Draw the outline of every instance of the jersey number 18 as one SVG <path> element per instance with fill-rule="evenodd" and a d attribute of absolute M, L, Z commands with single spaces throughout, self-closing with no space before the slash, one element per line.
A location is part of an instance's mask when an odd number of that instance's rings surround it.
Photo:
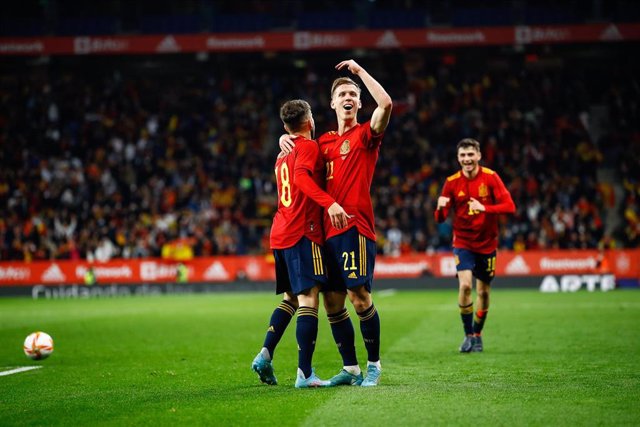
<path fill-rule="evenodd" d="M 278 174 L 278 167 L 275 168 L 276 180 L 280 182 L 280 186 L 279 190 L 280 196 L 280 201 L 284 207 L 289 207 L 292 202 L 290 178 L 289 169 L 286 163 L 284 163 L 280 166 L 280 170 Z"/>

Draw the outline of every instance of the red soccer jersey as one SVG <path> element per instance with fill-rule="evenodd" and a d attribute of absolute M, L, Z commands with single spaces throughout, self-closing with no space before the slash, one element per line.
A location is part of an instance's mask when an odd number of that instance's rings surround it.
<path fill-rule="evenodd" d="M 360 233 L 369 239 L 376 240 L 373 211 L 370 190 L 383 133 L 373 136 L 369 122 L 357 125 L 342 135 L 334 131 L 326 133 L 318 139 L 321 153 L 324 158 L 326 170 L 326 183 L 327 193 L 339 203 L 349 215 L 354 215 L 349 221 L 349 225 L 340 231 L 332 227 L 329 216 L 325 213 L 324 218 L 324 228 L 327 238 L 343 233 L 355 225 Z"/>
<path fill-rule="evenodd" d="M 454 209 L 453 230 L 453 246 L 457 248 L 466 249 L 483 254 L 489 254 L 498 248 L 498 214 L 515 212 L 515 205 L 510 194 L 501 179 L 496 172 L 482 166 L 476 177 L 469 179 L 460 171 L 448 177 L 442 190 L 442 196 L 450 198 L 449 204 L 444 208 L 435 211 L 434 215 L 437 222 L 443 222 L 447 217 L 450 209 Z M 471 198 L 475 198 L 485 206 L 486 212 L 470 210 L 469 205 Z"/>
<path fill-rule="evenodd" d="M 334 201 L 319 188 L 323 183 L 323 163 L 319 151 L 318 144 L 314 141 L 299 137 L 292 152 L 286 155 L 279 155 L 276 161 L 275 170 L 278 195 L 278 208 L 273 220 L 270 237 L 270 245 L 272 249 L 284 249 L 292 247 L 304 236 L 321 246 L 324 242 L 324 234 L 322 228 L 322 206 L 329 207 Z M 313 184 L 304 181 L 298 182 L 293 178 L 298 175 L 313 178 Z M 302 186 L 315 191 L 313 195 L 316 201 L 303 192 Z"/>

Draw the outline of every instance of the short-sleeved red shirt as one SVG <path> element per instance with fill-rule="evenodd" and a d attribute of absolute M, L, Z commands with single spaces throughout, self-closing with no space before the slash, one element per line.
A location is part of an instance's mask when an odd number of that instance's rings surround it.
<path fill-rule="evenodd" d="M 379 154 L 379 150 L 383 134 L 373 135 L 369 122 L 357 125 L 341 135 L 334 131 L 323 134 L 318 140 L 322 157 L 324 158 L 326 171 L 326 185 L 327 193 L 339 203 L 349 215 L 353 215 L 346 228 L 339 230 L 332 227 L 328 215 L 324 215 L 324 227 L 327 239 L 342 233 L 355 226 L 361 234 L 370 239 L 376 240 L 373 209 L 370 192 L 375 167 Z"/>

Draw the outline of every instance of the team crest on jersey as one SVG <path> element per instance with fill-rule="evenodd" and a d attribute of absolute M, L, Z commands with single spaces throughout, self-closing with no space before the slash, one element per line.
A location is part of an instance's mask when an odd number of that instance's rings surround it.
<path fill-rule="evenodd" d="M 479 186 L 478 193 L 479 197 L 487 197 L 488 195 L 488 190 L 487 186 L 484 183 Z"/>
<path fill-rule="evenodd" d="M 457 197 L 464 197 L 466 194 L 465 195 L 464 191 L 460 190 L 457 195 Z"/>
<path fill-rule="evenodd" d="M 340 148 L 340 155 L 344 156 L 350 152 L 350 141 L 348 140 L 344 140 Z"/>

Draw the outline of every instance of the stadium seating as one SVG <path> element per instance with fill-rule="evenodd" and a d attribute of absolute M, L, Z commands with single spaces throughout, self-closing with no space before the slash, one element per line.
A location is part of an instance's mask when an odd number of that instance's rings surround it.
<path fill-rule="evenodd" d="M 332 129 L 335 118 L 326 92 L 335 74 L 329 65 L 350 53 L 262 53 L 212 55 L 205 61 L 185 55 L 149 57 L 52 58 L 3 61 L 0 101 L 0 259 L 47 259 L 110 256 L 128 257 L 161 256 L 163 245 L 180 238 L 193 242 L 195 255 L 265 253 L 276 197 L 271 168 L 281 128 L 277 113 L 280 103 L 295 96 L 310 99 L 319 132 Z M 502 219 L 500 247 L 518 250 L 545 248 L 594 248 L 600 245 L 634 247 L 640 243 L 638 110 L 634 106 L 637 89 L 637 59 L 628 65 L 623 49 L 608 48 L 605 61 L 592 61 L 580 46 L 562 47 L 547 65 L 514 52 L 466 48 L 452 52 L 440 50 L 385 53 L 384 60 L 373 51 L 361 59 L 394 98 L 394 114 L 385 138 L 372 189 L 381 252 L 396 253 L 448 250 L 451 245 L 449 224 L 435 225 L 431 212 L 443 180 L 457 168 L 453 148 L 459 139 L 471 136 L 481 140 L 485 165 L 498 170 L 511 191 L 518 208 L 515 215 Z M 104 4 L 101 17 L 90 18 L 85 7 L 74 16 L 56 15 L 48 8 L 37 26 L 22 10 L 11 26 L 8 17 L 1 18 L 3 35 L 108 33 L 134 24 L 141 33 L 181 33 L 202 31 L 266 31 L 272 26 L 283 27 L 285 16 L 292 29 L 340 29 L 365 24 L 372 28 L 412 28 L 440 20 L 478 25 L 503 25 L 521 19 L 513 8 L 483 15 L 475 9 L 454 9 L 445 3 L 411 11 L 383 1 L 372 4 L 355 1 L 340 11 L 319 7 L 309 10 L 285 2 L 280 14 L 273 3 L 200 4 L 206 14 L 184 9 L 178 13 L 161 2 L 152 10 L 132 9 L 125 22 L 113 14 L 123 3 Z M 532 23 L 567 17 L 547 8 L 527 15 Z M 365 93 L 361 120 L 371 114 L 372 99 Z M 598 13 L 614 15 L 620 8 L 608 7 Z"/>

